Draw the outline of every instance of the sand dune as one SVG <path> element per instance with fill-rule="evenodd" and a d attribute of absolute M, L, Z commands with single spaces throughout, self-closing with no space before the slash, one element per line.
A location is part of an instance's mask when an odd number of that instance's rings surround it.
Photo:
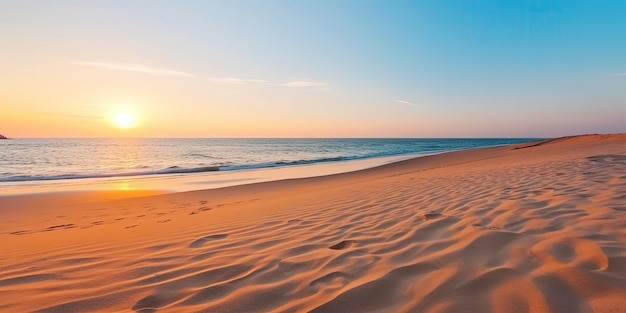
<path fill-rule="evenodd" d="M 538 143 L 455 152 L 410 160 L 358 172 L 315 178 L 281 181 L 211 190 L 108 200 L 101 194 L 21 196 L 0 198 L 0 312 L 86 312 L 91 311 L 188 312 L 626 312 L 626 135 L 592 135 L 557 139 Z"/>

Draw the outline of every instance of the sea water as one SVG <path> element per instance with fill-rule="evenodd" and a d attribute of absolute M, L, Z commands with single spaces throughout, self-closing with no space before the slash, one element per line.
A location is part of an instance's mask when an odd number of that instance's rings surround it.
<path fill-rule="evenodd" d="M 202 139 L 198 138 L 188 139 L 82 139 L 22 139 L 0 140 L 0 182 L 16 182 L 62 180 L 85 178 L 158 175 L 176 173 L 181 174 L 214 171 L 232 171 L 301 165 L 403 155 L 426 154 L 491 146 L 512 144 L 537 140 L 532 138 L 464 139 Z"/>

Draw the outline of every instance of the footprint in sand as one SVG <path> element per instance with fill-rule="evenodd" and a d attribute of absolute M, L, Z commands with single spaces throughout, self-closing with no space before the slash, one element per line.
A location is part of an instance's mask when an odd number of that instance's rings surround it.
<path fill-rule="evenodd" d="M 343 250 L 348 248 L 352 246 L 356 242 L 353 240 L 344 240 L 334 245 L 329 247 L 329 249 L 336 250 Z"/>
<path fill-rule="evenodd" d="M 201 207 L 189 213 L 189 215 L 193 215 L 198 214 L 202 212 L 211 210 L 211 208 L 207 207 Z"/>
<path fill-rule="evenodd" d="M 338 288 L 343 286 L 348 282 L 349 276 L 342 272 L 333 272 L 316 279 L 308 284 L 309 286 L 315 288 L 323 287 Z"/>
<path fill-rule="evenodd" d="M 225 234 L 218 234 L 214 235 L 211 235 L 202 237 L 193 241 L 189 246 L 191 248 L 196 248 L 200 247 L 206 243 L 206 242 L 223 239 L 227 237 L 229 235 Z"/>
<path fill-rule="evenodd" d="M 432 212 L 428 212 L 428 213 L 419 214 L 417 215 L 425 221 L 432 219 L 434 219 L 438 218 L 443 217 L 443 214 L 439 213 Z"/>

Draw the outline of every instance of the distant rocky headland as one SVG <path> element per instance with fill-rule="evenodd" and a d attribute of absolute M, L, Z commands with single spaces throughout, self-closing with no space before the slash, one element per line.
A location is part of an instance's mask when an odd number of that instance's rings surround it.
<path fill-rule="evenodd" d="M 10 139 L 4 136 L 5 135 L 0 134 L 0 139 Z"/>

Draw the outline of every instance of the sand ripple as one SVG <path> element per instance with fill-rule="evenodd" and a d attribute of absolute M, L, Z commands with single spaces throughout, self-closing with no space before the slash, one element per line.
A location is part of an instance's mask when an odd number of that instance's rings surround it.
<path fill-rule="evenodd" d="M 79 243 L 70 245 L 62 237 L 48 250 L 42 248 L 39 255 L 16 249 L 0 264 L 0 311 L 76 312 L 129 310 L 139 312 L 171 311 L 176 312 L 600 312 L 626 312 L 626 137 L 610 137 L 557 140 L 514 150 L 504 147 L 423 160 L 332 178 L 315 179 L 301 183 L 276 183 L 267 190 L 247 189 L 242 193 L 206 192 L 173 195 L 170 203 L 162 197 L 146 198 L 141 204 L 112 202 L 101 218 L 112 223 L 83 228 L 91 216 L 77 217 L 48 233 L 44 224 L 17 235 L 9 228 L 1 239 L 42 240 L 47 236 L 87 236 Z M 166 213 L 169 223 L 156 223 L 164 217 L 152 212 L 139 219 L 137 215 L 148 206 Z M 108 232 L 126 234 L 109 240 L 94 240 Z M 114 221 L 124 213 L 127 220 Z M 210 204 L 213 210 L 200 210 Z"/>

